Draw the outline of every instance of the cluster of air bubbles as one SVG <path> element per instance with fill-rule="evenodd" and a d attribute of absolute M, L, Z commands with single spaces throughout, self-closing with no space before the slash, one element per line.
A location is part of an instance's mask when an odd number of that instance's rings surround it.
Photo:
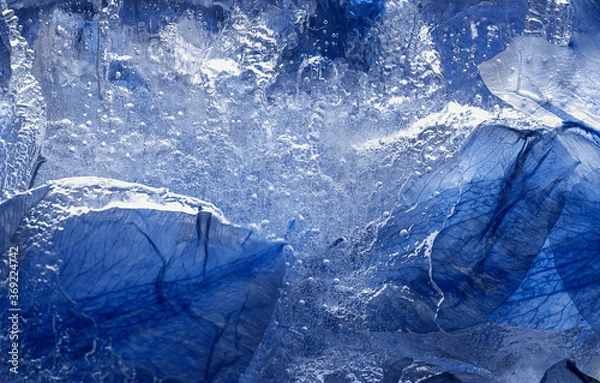
<path fill-rule="evenodd" d="M 285 4 L 280 7 L 225 4 L 189 6 L 178 3 L 165 9 L 159 3 L 113 2 L 98 12 L 57 5 L 39 12 L 34 19 L 24 8 L 21 12 L 34 20 L 21 25 L 37 54 L 33 62 L 48 108 L 49 127 L 44 152 L 47 162 L 41 167 L 35 184 L 68 176 L 95 175 L 166 187 L 178 192 L 209 200 L 222 207 L 229 219 L 244 224 L 266 221 L 257 227 L 266 234 L 301 242 L 305 231 L 325 244 L 367 219 L 364 212 L 374 208 L 363 203 L 374 190 L 360 190 L 355 176 L 373 165 L 353 158 L 353 146 L 406 128 L 417 119 L 439 109 L 444 87 L 439 61 L 430 33 L 414 5 L 377 2 L 340 3 L 326 0 L 299 4 Z M 404 181 L 393 180 L 389 190 Z M 286 235 L 293 220 L 299 223 Z M 337 215 L 336 223 L 327 218 Z"/>
<path fill-rule="evenodd" d="M 564 0 L 537 0 L 529 2 L 529 9 L 525 21 L 525 28 L 523 32 L 524 35 L 542 37 L 555 44 L 562 46 L 568 45 L 572 33 L 573 21 L 573 10 L 569 2 Z"/>

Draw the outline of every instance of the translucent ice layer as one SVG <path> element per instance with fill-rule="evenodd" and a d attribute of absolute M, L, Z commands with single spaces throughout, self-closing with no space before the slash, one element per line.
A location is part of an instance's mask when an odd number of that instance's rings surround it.
<path fill-rule="evenodd" d="M 19 261 L 23 381 L 318 383 L 359 382 L 411 383 L 424 382 L 580 383 L 600 377 L 598 252 L 599 178 L 598 114 L 599 14 L 597 1 L 585 0 L 57 0 L 0 0 L 0 247 L 7 250 L 0 270 L 8 271 L 15 253 Z M 3 303 L 1 325 L 8 329 L 11 299 Z M 0 345 L 9 348 L 10 333 L 0 331 Z M 10 278 L 2 275 L 0 288 L 10 293 Z"/>
<path fill-rule="evenodd" d="M 31 186 L 34 176 L 44 159 L 39 155 L 46 127 L 45 104 L 39 83 L 32 73 L 34 53 L 19 32 L 19 26 L 17 17 L 11 9 L 0 9 L 2 13 L 0 19 L 0 196 L 4 198 L 16 192 L 24 190 Z"/>
<path fill-rule="evenodd" d="M 257 370 L 248 372 L 249 381 L 295 381 L 325 381 L 339 373 L 373 374 L 367 381 L 414 381 L 446 372 L 465 381 L 495 381 L 506 382 L 539 381 L 547 368 L 563 358 L 585 359 L 584 369 L 596 365 L 599 356 L 597 348 L 599 289 L 597 274 L 596 217 L 600 214 L 595 191 L 600 185 L 600 139 L 596 133 L 576 127 L 553 130 L 522 131 L 490 124 L 475 130 L 456 156 L 404 190 L 402 200 L 404 204 L 368 231 L 363 238 L 340 241 L 319 255 L 305 259 L 292 269 L 290 278 L 298 279 L 298 292 L 286 292 L 276 313 L 280 326 L 275 328 L 275 335 L 267 334 L 263 350 L 255 360 Z M 293 362 L 283 362 L 288 368 L 278 364 L 282 357 L 280 349 L 295 349 Z M 508 357 L 531 346 L 530 352 L 539 356 Z M 342 333 L 345 339 L 340 343 L 336 340 Z"/>
<path fill-rule="evenodd" d="M 481 74 L 487 85 L 496 95 L 518 108 L 538 118 L 548 125 L 560 125 L 561 121 L 582 123 L 600 130 L 598 110 L 600 95 L 596 86 L 598 79 L 597 69 L 600 62 L 600 51 L 588 35 L 579 35 L 572 42 L 571 46 L 564 47 L 555 45 L 539 37 L 523 37 L 516 39 L 510 47 L 491 60 L 480 65 Z"/>
<path fill-rule="evenodd" d="M 596 86 L 600 75 L 597 69 L 600 64 L 600 9 L 597 2 L 585 0 L 574 0 L 573 7 L 577 16 L 578 25 L 567 44 L 558 44 L 547 36 L 533 33 L 519 37 L 505 50 L 492 59 L 480 64 L 479 69 L 487 86 L 492 92 L 503 100 L 550 125 L 560 125 L 561 121 L 580 123 L 600 129 L 598 109 L 600 101 L 600 94 Z"/>
<path fill-rule="evenodd" d="M 0 204 L 0 214 L 4 228 L 0 242 L 3 251 L 13 248 L 18 255 L 18 300 L 16 306 L 3 299 L 1 309 L 4 317 L 17 313 L 23 320 L 18 341 L 21 352 L 19 378 L 23 381 L 130 381 L 149 382 L 156 378 L 171 382 L 233 382 L 244 371 L 269 322 L 283 274 L 282 243 L 264 241 L 251 231 L 227 224 L 215 207 L 200 201 L 137 185 L 101 179 L 86 178 L 59 181 L 14 197 Z M 0 373 L 6 381 L 16 377 L 4 368 Z M 10 351 L 11 343 L 6 338 L 2 345 L 3 355 Z M 7 275 L 8 266 L 2 263 L 2 273 Z"/>

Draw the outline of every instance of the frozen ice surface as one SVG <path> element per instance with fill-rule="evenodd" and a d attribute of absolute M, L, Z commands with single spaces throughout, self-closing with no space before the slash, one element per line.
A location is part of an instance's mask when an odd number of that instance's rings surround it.
<path fill-rule="evenodd" d="M 59 181 L 16 196 L 0 204 L 0 212 L 5 228 L 0 244 L 2 248 L 17 247 L 19 260 L 20 315 L 25 318 L 20 339 L 23 351 L 20 375 L 24 381 L 88 381 L 93 377 L 98 381 L 151 381 L 155 377 L 171 382 L 209 381 L 214 382 L 234 382 L 247 365 L 269 322 L 283 274 L 282 243 L 262 240 L 251 231 L 227 224 L 212 206 L 197 200 L 137 185 L 100 179 L 85 178 Z M 9 342 L 5 338 L 2 345 L 3 353 L 9 352 Z M 8 300 L 3 300 L 1 312 L 8 313 Z M 3 380 L 10 379 L 12 373 L 2 370 Z"/>
<path fill-rule="evenodd" d="M 567 330 L 578 326 L 577 322 L 563 322 L 570 306 L 598 332 L 597 285 L 585 275 L 595 272 L 594 239 L 586 222 L 593 226 L 597 215 L 594 193 L 585 192 L 600 186 L 596 173 L 600 160 L 597 135 L 575 128 L 548 132 L 520 132 L 498 126 L 477 129 L 464 146 L 455 162 L 450 162 L 422 182 L 404 191 L 409 204 L 392 214 L 379 229 L 373 251 L 377 259 L 386 264 L 386 271 L 380 272 L 385 282 L 370 301 L 367 315 L 377 328 L 410 330 L 419 333 L 434 331 L 439 327 L 447 331 L 469 327 L 484 320 L 498 307 L 507 304 L 513 306 L 497 318 L 497 322 L 511 321 L 518 327 L 535 327 L 542 321 L 553 321 L 551 326 L 540 324 L 541 328 Z M 542 250 L 553 254 L 554 266 L 545 262 L 540 266 L 545 272 L 526 274 L 536 257 Z M 519 304 L 533 316 L 528 323 L 513 317 Z M 544 298 L 544 304 L 532 303 L 534 297 Z M 431 297 L 423 303 L 419 296 Z M 514 294 L 514 303 L 506 299 Z M 588 232 L 584 241 L 577 239 Z"/>
<path fill-rule="evenodd" d="M 569 44 L 558 44 L 547 36 L 532 32 L 516 38 L 508 48 L 493 58 L 479 65 L 481 75 L 490 91 L 503 100 L 550 125 L 559 125 L 563 121 L 581 123 L 600 129 L 598 110 L 600 95 L 596 86 L 599 74 L 597 69 L 600 64 L 600 9 L 597 2 L 582 0 L 573 2 L 573 7 L 578 17 L 578 27 L 570 35 Z"/>
<path fill-rule="evenodd" d="M 548 369 L 540 383 L 546 383 L 556 381 L 567 383 L 571 382 L 576 383 L 582 382 L 595 383 L 599 382 L 599 381 L 586 375 L 582 373 L 577 368 L 576 364 L 568 360 L 564 360 L 554 365 Z"/>
<path fill-rule="evenodd" d="M 296 292 L 284 292 L 275 316 L 280 325 L 266 335 L 262 352 L 255 358 L 256 370 L 247 370 L 248 381 L 327 381 L 340 374 L 371 374 L 360 381 L 415 381 L 447 372 L 453 376 L 472 375 L 456 381 L 495 381 L 506 382 L 539 381 L 549 365 L 565 358 L 577 360 L 597 375 L 599 317 L 597 267 L 598 263 L 596 218 L 600 213 L 595 190 L 599 187 L 600 136 L 580 127 L 522 131 L 498 125 L 484 125 L 474 131 L 456 156 L 404 188 L 401 206 L 371 227 L 362 237 L 336 243 L 323 253 L 300 261 L 287 276 L 299 280 Z"/>
<path fill-rule="evenodd" d="M 600 375 L 597 263 L 598 115 L 599 12 L 596 0 L 243 0 L 0 0 L 0 178 L 3 248 L 17 242 L 23 256 L 24 290 L 30 316 L 25 340 L 40 339 L 35 346 L 23 348 L 23 358 L 49 379 L 93 381 L 164 381 L 323 382 L 551 382 Z"/>
<path fill-rule="evenodd" d="M 600 128 L 597 109 L 600 96 L 596 85 L 599 75 L 596 69 L 600 64 L 600 50 L 588 35 L 577 35 L 570 46 L 558 46 L 538 37 L 521 37 L 515 40 L 511 46 L 491 60 L 480 65 L 481 74 L 490 90 L 505 101 L 541 120 L 548 125 L 559 125 L 563 121 L 583 123 L 596 129 Z"/>
<path fill-rule="evenodd" d="M 259 223 L 265 233 L 281 236 L 294 220 L 297 224 L 292 236 L 313 226 L 321 231 L 324 241 L 353 230 L 357 222 L 367 222 L 382 214 L 359 202 L 372 193 L 380 194 L 377 185 L 388 173 L 398 171 L 370 156 L 356 155 L 354 146 L 396 133 L 398 125 L 409 126 L 417 120 L 444 109 L 445 104 L 436 102 L 445 84 L 429 29 L 415 5 L 407 2 L 336 2 L 332 1 L 286 2 L 276 5 L 269 2 L 149 2 L 125 1 L 102 4 L 57 5 L 33 9 L 23 6 L 18 13 L 24 20 L 22 33 L 37 53 L 34 64 L 48 107 L 48 123 L 44 154 L 47 160 L 37 174 L 35 185 L 65 177 L 95 175 L 168 188 L 183 194 L 196 196 L 219 206 L 231 220 L 242 224 Z M 370 29 L 383 26 L 385 32 L 375 35 Z"/>
<path fill-rule="evenodd" d="M 39 156 L 46 125 L 45 104 L 39 83 L 32 73 L 34 53 L 19 32 L 19 26 L 17 17 L 11 9 L 2 9 L 0 20 L 0 195 L 4 198 L 16 192 L 24 190 L 31 186 L 34 175 L 43 159 Z"/>

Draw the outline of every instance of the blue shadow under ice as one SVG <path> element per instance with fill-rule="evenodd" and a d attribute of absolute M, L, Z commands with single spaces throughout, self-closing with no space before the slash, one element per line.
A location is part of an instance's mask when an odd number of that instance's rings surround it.
<path fill-rule="evenodd" d="M 600 332 L 600 281 L 596 277 L 600 262 L 599 233 L 600 201 L 596 192 L 600 187 L 600 139 L 596 133 L 580 127 L 567 127 L 551 131 L 520 131 L 501 126 L 485 126 L 474 132 L 457 157 L 410 187 L 405 195 L 407 204 L 394 213 L 378 232 L 377 258 L 393 266 L 382 272 L 387 286 L 408 286 L 404 289 L 387 288 L 371 301 L 370 326 L 377 329 L 423 332 L 464 329 L 490 319 L 522 328 L 565 330 L 578 326 L 588 326 Z M 395 258 L 398 253 L 404 254 L 400 261 Z"/>
<path fill-rule="evenodd" d="M 269 323 L 283 275 L 282 243 L 263 240 L 251 231 L 225 223 L 219 213 L 210 205 L 148 188 L 98 179 L 84 179 L 54 183 L 17 196 L 0 204 L 0 217 L 5 226 L 0 238 L 0 248 L 17 247 L 20 281 L 19 314 L 24 318 L 20 340 L 22 376 L 38 371 L 39 381 L 48 381 L 55 377 L 76 381 L 98 376 L 110 379 L 150 382 L 155 378 L 170 382 L 233 382 L 243 372 Z M 9 307 L 4 299 L 0 308 L 6 317 Z"/>

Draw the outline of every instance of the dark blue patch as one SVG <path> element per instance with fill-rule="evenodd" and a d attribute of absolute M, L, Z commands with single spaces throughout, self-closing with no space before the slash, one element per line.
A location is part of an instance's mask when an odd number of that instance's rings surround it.
<path fill-rule="evenodd" d="M 116 85 L 124 87 L 131 90 L 135 90 L 141 87 L 146 87 L 147 85 L 146 81 L 142 77 L 137 74 L 132 65 L 126 61 L 116 60 L 110 63 L 108 73 L 108 79 Z"/>
<path fill-rule="evenodd" d="M 528 2 L 524 0 L 494 0 L 490 1 L 476 0 L 461 0 L 457 1 L 435 0 L 424 1 L 421 9 L 426 21 L 432 28 L 432 37 L 441 58 L 442 72 L 448 80 L 449 89 L 453 94 L 454 99 L 460 102 L 472 102 L 474 96 L 478 94 L 494 103 L 499 103 L 498 99 L 490 94 L 479 75 L 477 65 L 501 52 L 514 37 L 521 34 L 524 28 L 524 22 L 528 9 Z M 476 30 L 476 36 L 471 32 Z"/>
<path fill-rule="evenodd" d="M 577 16 L 574 21 L 574 29 L 589 34 L 594 40 L 596 44 L 600 47 L 600 2 L 593 0 L 573 0 L 571 3 L 574 10 Z"/>
<path fill-rule="evenodd" d="M 128 0 L 124 2 L 119 15 L 122 23 L 135 26 L 149 34 L 156 34 L 167 24 L 176 22 L 188 11 L 192 11 L 196 19 L 204 25 L 206 29 L 214 33 L 218 32 L 229 15 L 227 11 L 219 4 L 208 5 L 194 4 L 189 4 L 177 2 L 170 2 L 166 0 L 154 0 L 150 1 L 138 0 Z"/>
<path fill-rule="evenodd" d="M 287 58 L 293 61 L 301 61 L 303 57 L 319 55 L 328 59 L 333 60 L 340 58 L 348 61 L 353 67 L 365 70 L 371 65 L 368 55 L 368 48 L 376 39 L 370 35 L 370 30 L 384 11 L 384 1 L 367 1 L 319 0 L 313 13 L 304 24 L 296 26 L 300 38 L 298 46 L 291 51 L 287 52 Z"/>
<path fill-rule="evenodd" d="M 41 21 L 45 16 L 47 12 L 37 7 L 26 7 L 16 10 L 15 12 L 19 20 L 19 23 L 22 27 L 21 34 L 26 40 L 31 47 L 35 42 L 39 28 L 41 25 Z"/>
<path fill-rule="evenodd" d="M 80 15 L 87 21 L 91 21 L 95 16 L 98 11 L 92 2 L 86 1 L 68 1 L 59 5 L 65 12 L 72 13 Z"/>
<path fill-rule="evenodd" d="M 21 32 L 22 36 L 26 39 L 30 46 L 34 44 L 37 34 L 42 22 L 57 8 L 71 14 L 76 14 L 81 17 L 87 22 L 91 22 L 94 18 L 98 11 L 92 2 L 88 1 L 67 1 L 65 2 L 54 2 L 30 5 L 16 10 L 15 12 L 19 20 L 19 23 L 22 28 Z"/>

